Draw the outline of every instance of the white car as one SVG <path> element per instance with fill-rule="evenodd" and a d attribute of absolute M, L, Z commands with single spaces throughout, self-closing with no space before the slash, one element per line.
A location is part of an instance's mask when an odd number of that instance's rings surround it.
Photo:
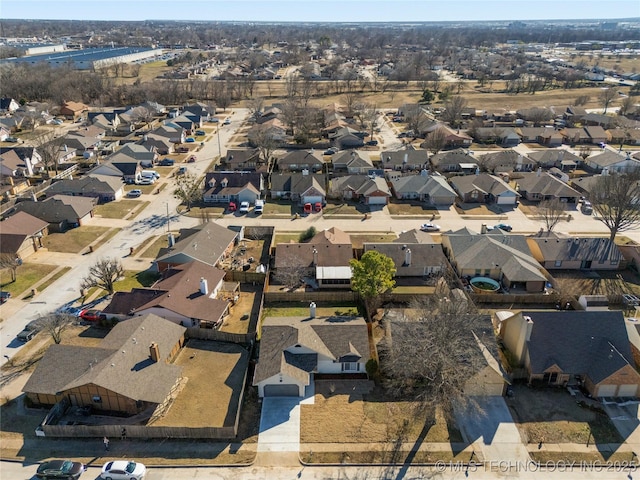
<path fill-rule="evenodd" d="M 434 224 L 430 223 L 426 223 L 421 225 L 420 229 L 427 232 L 440 231 L 441 226 Z"/>
<path fill-rule="evenodd" d="M 146 467 L 141 463 L 126 460 L 108 461 L 103 467 L 99 478 L 106 480 L 142 480 L 146 473 Z"/>
<path fill-rule="evenodd" d="M 245 201 L 243 202 L 241 202 L 239 210 L 240 213 L 243 214 L 248 213 L 250 209 L 250 203 Z"/>

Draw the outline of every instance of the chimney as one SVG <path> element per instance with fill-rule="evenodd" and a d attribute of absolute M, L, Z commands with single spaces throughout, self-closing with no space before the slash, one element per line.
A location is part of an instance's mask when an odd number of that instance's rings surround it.
<path fill-rule="evenodd" d="M 405 266 L 410 266 L 411 264 L 411 249 L 406 249 L 405 254 Z"/>
<path fill-rule="evenodd" d="M 487 228 L 487 224 L 483 223 L 481 227 L 481 232 L 479 233 L 483 234 L 486 234 L 488 230 Z"/>
<path fill-rule="evenodd" d="M 318 252 L 316 248 L 314 246 L 313 251 L 313 264 L 315 267 L 318 263 Z"/>
<path fill-rule="evenodd" d="M 540 177 L 542 172 L 542 171 L 541 167 L 538 167 L 537 172 L 537 177 Z"/>
<path fill-rule="evenodd" d="M 403 164 L 405 164 L 405 166 L 408 162 L 408 153 L 405 153 L 403 159 Z"/>
<path fill-rule="evenodd" d="M 207 295 L 208 293 L 208 284 L 207 280 L 203 277 L 201 277 L 200 282 L 200 293 L 204 294 L 202 295 Z"/>
<path fill-rule="evenodd" d="M 156 342 L 152 342 L 149 347 L 149 351 L 150 357 L 152 361 L 157 363 L 158 362 L 160 357 L 158 344 Z"/>
<path fill-rule="evenodd" d="M 175 238 L 173 234 L 174 233 L 169 233 L 168 236 L 168 246 L 169 248 L 173 248 L 175 244 Z"/>
<path fill-rule="evenodd" d="M 480 172 L 480 168 L 478 167 L 476 167 L 475 171 L 475 175 L 478 176 Z"/>
<path fill-rule="evenodd" d="M 310 318 L 315 318 L 316 316 L 316 304 L 315 302 L 311 302 L 309 306 L 310 310 Z"/>

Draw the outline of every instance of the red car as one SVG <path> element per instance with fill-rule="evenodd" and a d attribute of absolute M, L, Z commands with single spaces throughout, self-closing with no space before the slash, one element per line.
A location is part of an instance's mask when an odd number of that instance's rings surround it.
<path fill-rule="evenodd" d="M 196 157 L 193 155 L 192 155 L 188 158 L 187 163 L 192 163 L 196 162 Z"/>
<path fill-rule="evenodd" d="M 81 311 L 80 316 L 83 320 L 90 322 L 96 322 L 102 319 L 106 319 L 106 315 L 99 310 L 95 309 L 89 309 Z"/>

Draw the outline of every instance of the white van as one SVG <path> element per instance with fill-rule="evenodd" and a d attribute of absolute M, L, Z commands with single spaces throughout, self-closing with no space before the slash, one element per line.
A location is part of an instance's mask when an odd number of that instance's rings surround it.
<path fill-rule="evenodd" d="M 264 200 L 257 199 L 255 202 L 255 204 L 254 211 L 256 215 L 262 214 L 263 213 L 264 205 Z"/>
<path fill-rule="evenodd" d="M 153 178 L 156 180 L 160 178 L 160 175 L 154 170 L 142 170 L 141 173 L 141 177 L 145 178 Z"/>

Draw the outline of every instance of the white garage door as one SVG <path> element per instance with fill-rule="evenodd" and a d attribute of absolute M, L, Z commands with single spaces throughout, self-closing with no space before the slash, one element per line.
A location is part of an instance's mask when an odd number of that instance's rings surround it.
<path fill-rule="evenodd" d="M 302 198 L 303 203 L 310 203 L 313 205 L 316 203 L 322 203 L 322 197 L 320 196 L 306 196 Z"/>
<path fill-rule="evenodd" d="M 264 395 L 270 397 L 278 396 L 297 397 L 299 396 L 299 390 L 297 385 L 293 384 L 275 384 L 273 385 L 265 385 L 264 390 Z"/>
<path fill-rule="evenodd" d="M 635 397 L 637 393 L 637 389 L 638 391 L 637 385 L 633 384 L 625 384 L 619 386 L 617 396 L 622 397 Z"/>
<path fill-rule="evenodd" d="M 597 398 L 598 397 L 612 397 L 616 396 L 617 390 L 617 385 L 601 385 L 598 389 L 596 393 Z"/>
<path fill-rule="evenodd" d="M 502 205 L 506 204 L 510 204 L 510 205 L 514 204 L 514 198 L 510 196 L 500 196 L 498 197 L 497 198 L 497 204 L 502 204 Z"/>
<path fill-rule="evenodd" d="M 387 202 L 387 197 L 383 196 L 370 196 L 372 197 L 368 197 L 368 204 L 373 205 L 385 205 Z"/>

